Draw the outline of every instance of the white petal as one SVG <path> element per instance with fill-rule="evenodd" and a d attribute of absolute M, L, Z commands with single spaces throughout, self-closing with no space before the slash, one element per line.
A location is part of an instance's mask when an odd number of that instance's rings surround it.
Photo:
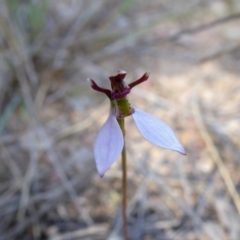
<path fill-rule="evenodd" d="M 122 151 L 124 142 L 122 132 L 116 119 L 111 113 L 108 118 L 98 134 L 95 142 L 94 151 L 95 158 L 97 169 L 99 173 L 99 174 L 102 178 L 105 172 L 117 159 Z"/>
<path fill-rule="evenodd" d="M 148 141 L 160 147 L 173 150 L 181 153 L 182 154 L 186 154 L 184 149 L 172 130 L 168 125 L 154 116 L 150 114 L 138 109 L 134 107 L 135 111 L 136 112 L 132 115 L 139 131 Z"/>

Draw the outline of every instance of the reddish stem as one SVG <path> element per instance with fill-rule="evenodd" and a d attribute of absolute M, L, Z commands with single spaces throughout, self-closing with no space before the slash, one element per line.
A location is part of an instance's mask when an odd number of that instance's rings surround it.
<path fill-rule="evenodd" d="M 118 122 L 122 131 L 124 139 L 124 144 L 122 152 L 122 207 L 123 225 L 123 232 L 124 240 L 129 240 L 128 235 L 127 212 L 127 163 L 126 154 L 125 139 L 124 120 L 125 119 L 118 119 Z"/>

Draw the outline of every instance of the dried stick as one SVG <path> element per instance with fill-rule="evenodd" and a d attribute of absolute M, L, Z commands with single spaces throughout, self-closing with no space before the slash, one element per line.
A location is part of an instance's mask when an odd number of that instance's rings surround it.
<path fill-rule="evenodd" d="M 214 20 L 208 23 L 197 26 L 197 27 L 185 29 L 181 30 L 172 36 L 171 36 L 169 40 L 175 41 L 175 40 L 179 39 L 182 35 L 187 34 L 193 34 L 218 26 L 218 25 L 227 23 L 231 21 L 238 20 L 240 17 L 240 13 L 236 13 L 225 17 Z"/>

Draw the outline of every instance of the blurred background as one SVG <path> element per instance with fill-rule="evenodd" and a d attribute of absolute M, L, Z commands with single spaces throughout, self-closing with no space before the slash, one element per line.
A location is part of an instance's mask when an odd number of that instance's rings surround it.
<path fill-rule="evenodd" d="M 85 78 L 92 77 L 101 87 L 110 88 L 108 77 L 115 74 L 119 68 L 127 71 L 126 81 L 130 82 L 137 79 L 146 72 L 150 72 L 150 80 L 134 88 L 129 98 L 132 104 L 160 118 L 171 126 L 187 151 L 187 156 L 156 147 L 147 142 L 136 129 L 131 117 L 126 119 L 126 133 L 128 164 L 128 198 L 129 234 L 131 240 L 209 240 L 240 240 L 240 234 L 240 97 L 240 0 L 176 0 L 151 0 L 147 1 L 137 0 L 122 1 L 110 0 L 0 0 L 0 235 L 0 239 L 35 240 L 39 239 L 62 240 L 82 239 L 89 240 L 121 240 L 121 163 L 120 159 L 108 170 L 103 179 L 98 176 L 93 155 L 93 146 L 97 134 L 108 115 L 109 103 L 105 96 L 92 90 Z"/>

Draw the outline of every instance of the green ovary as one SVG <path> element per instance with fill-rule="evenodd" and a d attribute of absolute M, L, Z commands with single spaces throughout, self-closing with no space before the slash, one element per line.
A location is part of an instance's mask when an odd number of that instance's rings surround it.
<path fill-rule="evenodd" d="M 126 117 L 130 115 L 134 112 L 134 110 L 126 97 L 119 99 L 114 99 L 113 102 L 114 100 L 114 105 L 116 112 L 116 117 L 118 118 L 122 118 Z"/>

